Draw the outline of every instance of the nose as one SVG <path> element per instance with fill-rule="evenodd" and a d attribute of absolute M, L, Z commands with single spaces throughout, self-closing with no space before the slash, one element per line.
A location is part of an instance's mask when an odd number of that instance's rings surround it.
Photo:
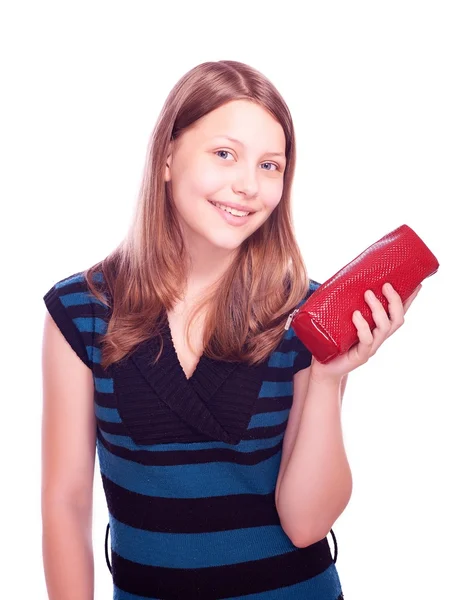
<path fill-rule="evenodd" d="M 252 198 L 256 196 L 258 192 L 258 184 L 256 175 L 253 169 L 245 170 L 247 169 L 241 169 L 238 174 L 232 186 L 234 193 L 243 195 L 246 197 Z"/>

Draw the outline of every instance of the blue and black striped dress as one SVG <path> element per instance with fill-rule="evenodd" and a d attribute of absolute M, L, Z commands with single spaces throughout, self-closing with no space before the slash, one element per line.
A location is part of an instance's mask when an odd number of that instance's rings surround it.
<path fill-rule="evenodd" d="M 49 312 L 72 348 L 93 373 L 94 407 L 97 422 L 96 447 L 108 512 L 107 537 L 110 532 L 110 561 L 105 540 L 106 561 L 113 575 L 113 600 L 171 599 L 332 600 L 342 598 L 341 585 L 327 537 L 306 548 L 296 548 L 282 529 L 275 504 L 275 489 L 281 457 L 283 438 L 293 398 L 293 374 L 311 364 L 311 355 L 290 327 L 277 348 L 263 364 L 256 366 L 212 360 L 203 354 L 192 376 L 188 380 L 176 354 L 165 311 L 162 317 L 164 347 L 159 361 L 153 366 L 151 360 L 161 347 L 158 336 L 146 340 L 124 359 L 104 370 L 100 364 L 100 341 L 108 322 L 108 307 L 89 293 L 83 274 L 79 272 L 56 283 L 43 297 Z M 310 279 L 309 296 L 320 284 Z"/>

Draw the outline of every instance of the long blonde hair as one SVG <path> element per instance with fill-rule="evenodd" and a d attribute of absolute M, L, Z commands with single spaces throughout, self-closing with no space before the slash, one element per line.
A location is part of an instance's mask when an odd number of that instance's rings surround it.
<path fill-rule="evenodd" d="M 281 200 L 265 223 L 242 243 L 229 267 L 219 281 L 197 306 L 193 316 L 205 309 L 203 347 L 206 355 L 215 360 L 240 361 L 252 365 L 265 360 L 281 341 L 287 315 L 307 294 L 309 283 L 306 267 L 295 238 L 291 205 L 291 194 L 295 165 L 295 139 L 292 119 L 287 105 L 272 83 L 256 69 L 236 61 L 204 62 L 189 71 L 178 81 L 166 99 L 149 141 L 145 166 L 134 214 L 127 234 L 118 247 L 104 259 L 83 272 L 93 295 L 110 307 L 107 332 L 102 337 L 102 368 L 106 367 L 124 357 L 139 343 L 160 332 L 159 327 L 161 310 L 171 310 L 186 285 L 187 254 L 171 194 L 164 180 L 165 167 L 170 141 L 204 115 L 230 101 L 244 99 L 255 102 L 271 113 L 283 127 L 286 143 L 286 166 Z M 100 271 L 103 276 L 104 284 L 95 283 L 93 276 Z"/>

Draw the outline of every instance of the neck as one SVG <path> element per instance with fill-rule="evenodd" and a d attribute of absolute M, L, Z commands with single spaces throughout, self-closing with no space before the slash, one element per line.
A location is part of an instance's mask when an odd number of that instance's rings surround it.
<path fill-rule="evenodd" d="M 198 296 L 209 291 L 219 280 L 225 273 L 231 264 L 236 255 L 236 250 L 212 247 L 210 244 L 208 250 L 203 243 L 202 247 L 194 247 L 190 244 L 187 284 L 184 296 L 184 301 L 194 299 Z"/>

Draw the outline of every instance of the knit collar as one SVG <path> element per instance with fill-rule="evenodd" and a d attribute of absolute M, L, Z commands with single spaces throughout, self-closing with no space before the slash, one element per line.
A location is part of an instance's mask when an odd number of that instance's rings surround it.
<path fill-rule="evenodd" d="M 187 378 L 179 361 L 172 338 L 167 315 L 165 311 L 162 330 L 163 348 L 157 364 L 151 365 L 160 348 L 160 339 L 154 336 L 143 342 L 125 359 L 111 366 L 118 411 L 127 430 L 136 443 L 143 444 L 172 441 L 195 441 L 216 440 L 231 444 L 238 444 L 247 430 L 261 386 L 266 362 L 251 366 L 244 363 L 214 360 L 203 353 L 191 377 Z"/>

